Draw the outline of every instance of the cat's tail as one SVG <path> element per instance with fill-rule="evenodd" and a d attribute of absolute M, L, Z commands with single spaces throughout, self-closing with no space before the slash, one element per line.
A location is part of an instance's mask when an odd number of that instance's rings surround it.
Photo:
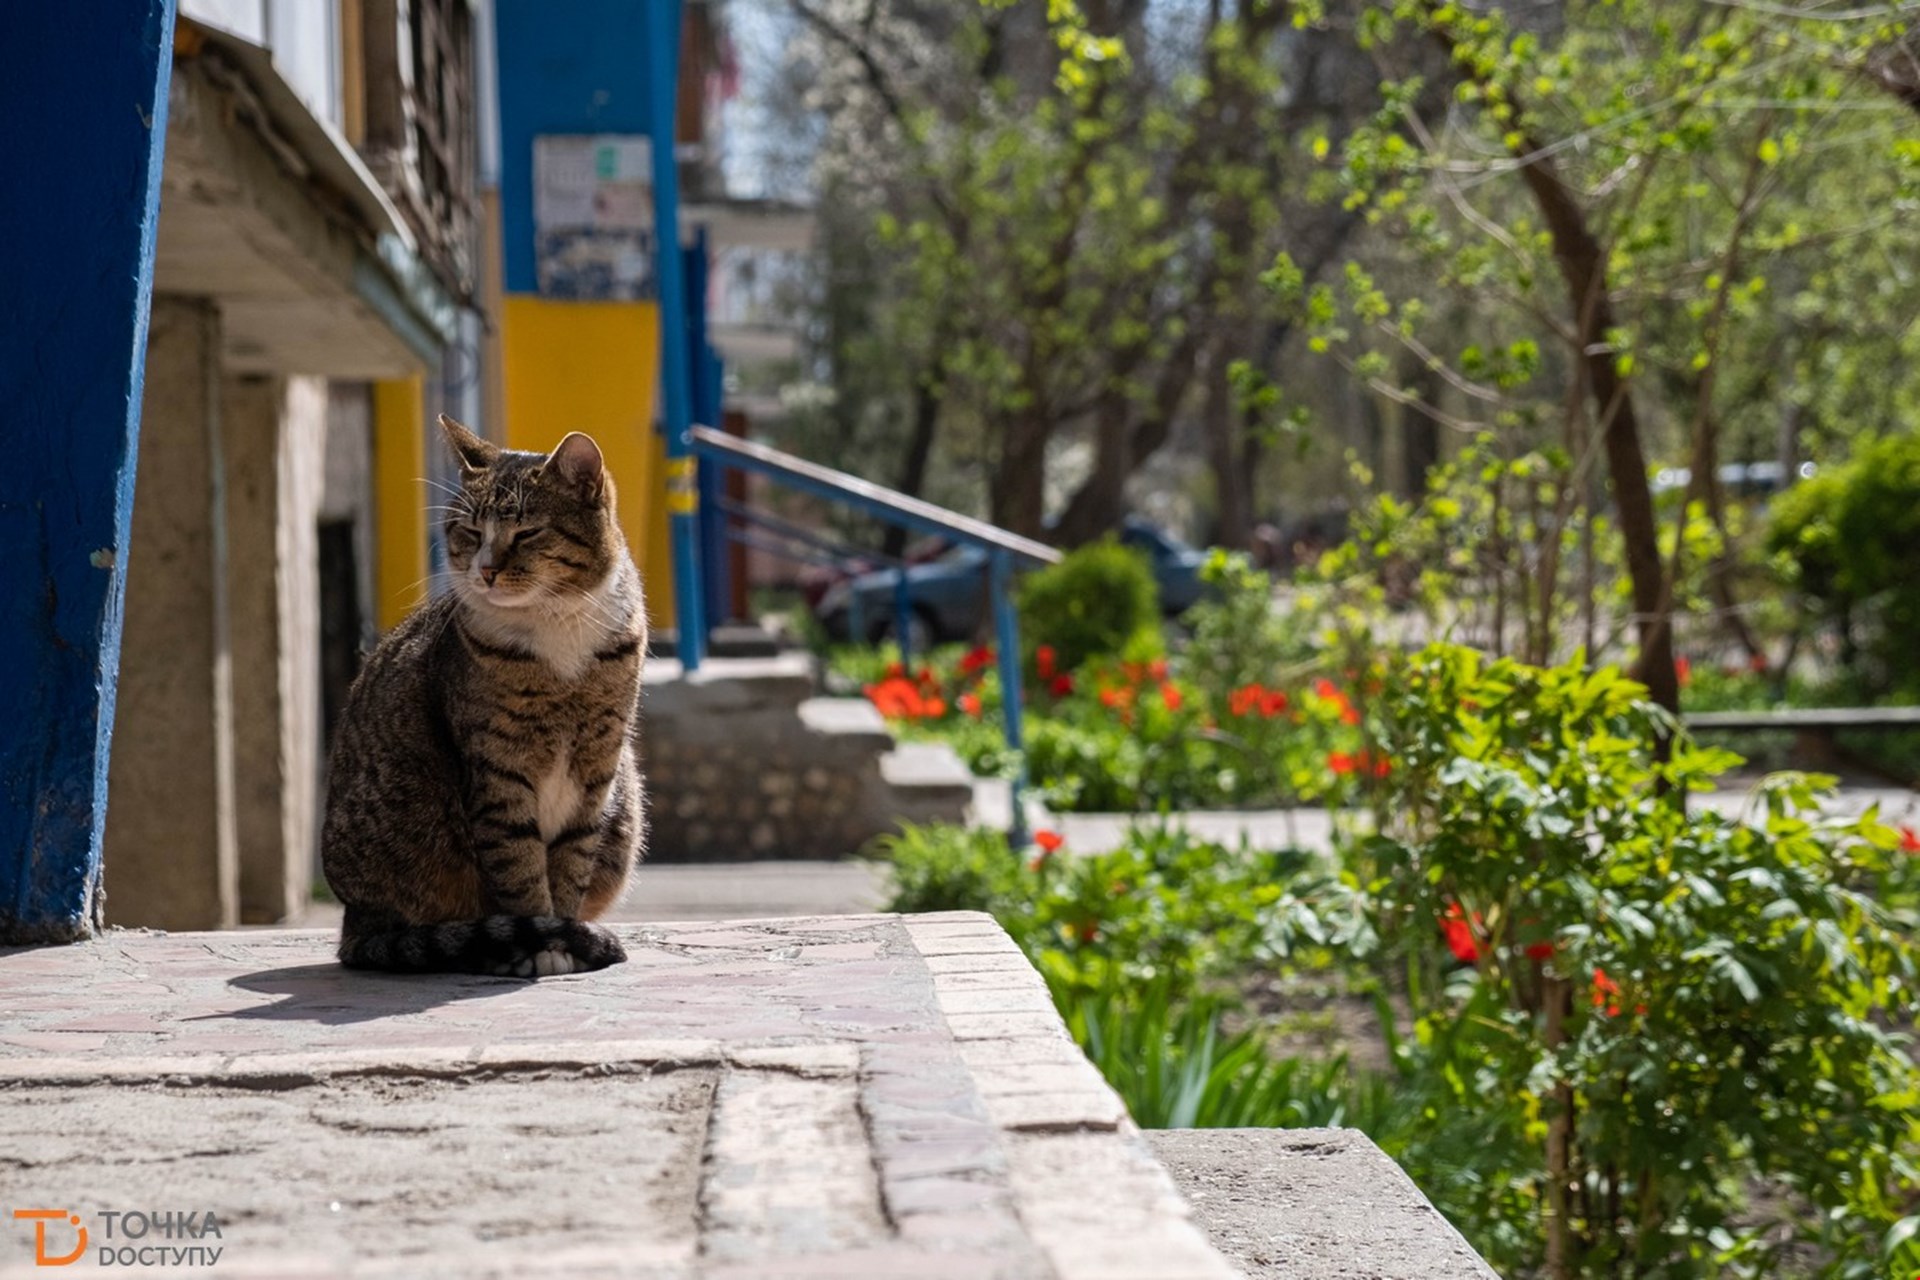
<path fill-rule="evenodd" d="M 426 925 L 370 923 L 350 906 L 346 913 L 338 955 L 345 967 L 409 973 L 454 972 L 533 978 L 596 970 L 627 960 L 619 940 L 605 927 L 584 921 L 546 916 L 493 915 L 481 919 Z"/>

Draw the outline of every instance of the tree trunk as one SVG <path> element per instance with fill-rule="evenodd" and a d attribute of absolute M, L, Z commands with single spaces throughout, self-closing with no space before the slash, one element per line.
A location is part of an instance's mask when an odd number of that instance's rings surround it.
<path fill-rule="evenodd" d="M 1521 171 L 1550 231 L 1555 259 L 1568 292 L 1579 346 L 1604 446 L 1620 532 L 1623 541 L 1641 649 L 1634 673 L 1658 704 L 1677 713 L 1679 701 L 1669 616 L 1670 610 L 1645 454 L 1629 379 L 1621 373 L 1608 339 L 1617 322 L 1608 288 L 1604 254 L 1575 195 L 1565 185 L 1549 155 L 1533 137 L 1524 136 L 1515 152 L 1533 158 Z"/>
<path fill-rule="evenodd" d="M 934 370 L 916 384 L 912 430 L 897 487 L 901 493 L 914 497 L 921 497 L 938 424 L 945 362 L 937 355 Z M 903 553 L 909 532 L 905 527 L 889 524 L 884 535 L 883 550 L 886 555 L 897 558 Z"/>
<path fill-rule="evenodd" d="M 1133 427 L 1127 399 L 1116 392 L 1103 396 L 1094 411 L 1095 452 L 1093 471 L 1071 498 L 1056 527 L 1055 536 L 1060 545 L 1070 547 L 1089 542 L 1117 527 L 1126 512 L 1125 486 L 1135 466 L 1130 447 Z"/>
<path fill-rule="evenodd" d="M 993 523 L 1022 536 L 1039 539 L 1044 537 L 1044 470 L 1046 447 L 1050 433 L 1045 410 L 1031 409 L 1006 419 L 1000 456 L 995 467 L 990 505 Z"/>
<path fill-rule="evenodd" d="M 1251 485 L 1242 470 L 1243 458 L 1239 443 L 1240 418 L 1234 411 L 1232 390 L 1226 375 L 1228 360 L 1227 343 L 1217 343 L 1210 365 L 1202 416 L 1202 423 L 1215 480 L 1216 504 L 1215 543 L 1233 549 L 1246 549 L 1252 542 Z"/>
<path fill-rule="evenodd" d="M 1510 152 L 1524 162 L 1519 170 L 1548 228 L 1557 267 L 1568 293 L 1576 337 L 1577 357 L 1583 362 L 1607 461 L 1641 646 L 1634 672 L 1656 703 L 1677 714 L 1679 699 L 1669 616 L 1671 611 L 1645 455 L 1629 378 L 1619 370 L 1609 337 L 1617 326 L 1606 274 L 1606 255 L 1591 228 L 1579 198 L 1562 180 L 1550 153 L 1528 129 L 1516 133 Z M 1429 0 L 1426 6 L 1434 34 L 1451 57 L 1456 47 L 1445 22 L 1435 18 L 1444 6 Z M 1511 91 L 1506 96 L 1517 120 L 1525 118 Z"/>

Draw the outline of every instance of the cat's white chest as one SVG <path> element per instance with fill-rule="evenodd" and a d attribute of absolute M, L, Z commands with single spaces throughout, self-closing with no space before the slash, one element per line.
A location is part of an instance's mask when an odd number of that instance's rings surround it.
<path fill-rule="evenodd" d="M 544 775 L 536 780 L 535 789 L 536 821 L 543 841 L 549 843 L 569 827 L 582 802 L 582 789 L 570 773 L 568 756 L 562 751 Z"/>
<path fill-rule="evenodd" d="M 535 656 L 562 679 L 570 682 L 580 679 L 594 663 L 596 653 L 606 639 L 608 629 L 596 619 L 576 618 L 542 628 L 529 637 L 530 646 Z"/>

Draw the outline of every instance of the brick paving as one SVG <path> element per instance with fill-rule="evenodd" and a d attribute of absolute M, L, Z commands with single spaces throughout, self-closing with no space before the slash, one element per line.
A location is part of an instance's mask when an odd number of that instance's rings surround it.
<path fill-rule="evenodd" d="M 128 931 L 79 947 L 0 951 L 0 1202 L 66 1208 L 91 1228 L 93 1246 L 220 1247 L 211 1276 L 615 1274 L 656 1277 L 1224 1277 L 1236 1272 L 1209 1244 L 1114 1095 L 1068 1038 L 1034 970 L 989 917 L 956 913 L 617 926 L 632 960 L 609 971 L 539 981 L 351 974 L 331 962 L 331 935 L 314 931 L 155 935 Z M 214 1212 L 220 1237 L 104 1236 L 107 1213 Z M 0 1277 L 35 1275 L 31 1224 L 0 1218 Z"/>

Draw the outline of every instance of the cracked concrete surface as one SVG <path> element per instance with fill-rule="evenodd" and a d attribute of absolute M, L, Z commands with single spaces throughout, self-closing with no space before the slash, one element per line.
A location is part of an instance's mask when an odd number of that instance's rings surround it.
<path fill-rule="evenodd" d="M 632 960 L 607 971 L 538 981 L 348 973 L 332 962 L 326 933 L 118 934 L 84 946 L 0 952 L 0 1194 L 69 1209 L 97 1228 L 106 1211 L 215 1212 L 223 1225 L 216 1275 L 493 1275 L 1055 1277 L 1227 1277 L 1236 1272 L 1211 1246 L 1116 1098 L 1066 1035 L 1035 972 L 989 917 L 961 913 L 617 926 Z M 34 1275 L 30 1225 L 0 1220 L 0 1276 Z"/>

